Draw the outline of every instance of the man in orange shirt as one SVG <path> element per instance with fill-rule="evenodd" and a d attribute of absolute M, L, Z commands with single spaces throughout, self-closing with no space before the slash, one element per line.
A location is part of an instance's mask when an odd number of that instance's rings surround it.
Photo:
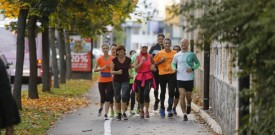
<path fill-rule="evenodd" d="M 166 85 L 168 84 L 168 90 L 169 94 L 168 105 L 169 105 L 167 109 L 168 113 L 168 117 L 172 117 L 173 116 L 172 109 L 174 95 L 174 91 L 176 86 L 176 79 L 174 70 L 172 68 L 172 61 L 174 56 L 177 52 L 173 50 L 171 50 L 171 41 L 169 38 L 165 38 L 164 41 L 164 49 L 160 51 L 155 55 L 154 60 L 156 66 L 158 67 L 159 71 L 159 80 L 161 89 L 160 100 L 161 100 L 160 115 L 161 117 L 165 117 L 165 109 L 164 105 L 166 89 Z"/>

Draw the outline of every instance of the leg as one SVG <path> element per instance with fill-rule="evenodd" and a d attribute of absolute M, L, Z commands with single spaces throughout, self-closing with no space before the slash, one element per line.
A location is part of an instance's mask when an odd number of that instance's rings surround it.
<path fill-rule="evenodd" d="M 115 98 L 116 104 L 115 103 L 116 108 L 116 112 L 119 113 L 121 113 L 121 83 L 113 82 L 113 86 Z"/>
<path fill-rule="evenodd" d="M 145 84 L 144 90 L 144 94 L 145 108 L 145 114 L 146 118 L 149 118 L 149 109 L 150 97 L 149 93 L 150 95 L 150 90 L 152 86 L 152 79 L 148 80 L 147 80 Z"/>
<path fill-rule="evenodd" d="M 168 81 L 168 93 L 169 91 L 168 95 L 169 93 L 168 104 L 169 105 L 167 109 L 169 112 L 170 110 L 172 114 L 172 108 L 174 99 L 174 95 L 176 86 L 176 77 L 175 75 L 177 74 L 171 74 L 166 76 L 169 78 Z"/>
<path fill-rule="evenodd" d="M 184 82 L 186 83 L 186 93 L 187 107 L 187 114 L 190 114 L 191 110 L 192 95 L 193 85 L 193 79 L 192 81 L 188 81 Z"/>
<path fill-rule="evenodd" d="M 121 91 L 122 105 L 122 114 L 123 120 L 128 120 L 126 113 L 125 113 L 127 109 L 127 101 L 129 101 L 130 97 L 130 95 L 129 82 L 123 82 L 121 86 Z"/>
<path fill-rule="evenodd" d="M 154 105 L 154 110 L 157 110 L 158 108 L 159 101 L 160 101 L 158 97 L 159 89 L 159 76 L 158 71 L 154 72 L 153 73 L 153 77 L 154 75 L 156 85 L 156 89 L 154 91 L 155 102 Z"/>
<path fill-rule="evenodd" d="M 161 105 L 161 109 L 165 109 L 164 102 L 165 101 L 166 87 L 167 84 L 166 77 L 165 75 L 161 75 L 159 76 L 160 78 L 159 77 L 161 91 L 160 96 Z"/>
<path fill-rule="evenodd" d="M 106 100 L 105 85 L 105 83 L 103 83 L 99 82 L 98 85 L 98 87 L 100 95 L 100 109 L 98 111 L 98 116 L 101 116 L 101 114 L 105 100 Z"/>

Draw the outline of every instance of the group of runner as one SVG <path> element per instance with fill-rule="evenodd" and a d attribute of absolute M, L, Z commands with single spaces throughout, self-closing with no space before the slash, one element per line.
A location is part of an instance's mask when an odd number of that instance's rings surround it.
<path fill-rule="evenodd" d="M 94 72 L 100 72 L 98 83 L 98 87 L 100 95 L 100 108 L 97 113 L 100 117 L 104 106 L 105 110 L 104 119 L 107 120 L 111 117 L 114 117 L 113 103 L 115 98 L 115 112 L 117 120 L 128 120 L 126 112 L 130 102 L 130 113 L 133 114 L 138 113 L 141 118 L 149 118 L 150 89 L 153 88 L 155 97 L 154 110 L 158 110 L 159 104 L 160 101 L 160 107 L 159 112 L 161 117 L 165 117 L 166 113 L 164 104 L 166 92 L 166 87 L 168 84 L 168 98 L 167 117 L 173 117 L 173 115 L 177 115 L 176 108 L 179 102 L 183 113 L 183 120 L 186 121 L 188 120 L 187 114 L 191 113 L 191 97 L 193 88 L 194 70 L 198 68 L 200 64 L 195 54 L 188 50 L 189 44 L 188 39 L 183 39 L 180 46 L 175 46 L 171 50 L 171 39 L 167 38 L 162 34 L 157 35 L 157 44 L 151 47 L 148 53 L 148 44 L 142 44 L 138 54 L 135 50 L 131 50 L 129 56 L 131 57 L 126 56 L 126 49 L 122 46 L 118 46 L 115 44 L 111 44 L 111 55 L 109 54 L 110 46 L 104 43 L 101 47 L 103 55 L 98 58 L 96 62 Z M 136 100 L 138 103 L 137 110 L 134 112 L 134 107 Z M 185 98 L 188 101 L 186 106 Z M 160 99 L 158 97 L 160 89 Z"/>

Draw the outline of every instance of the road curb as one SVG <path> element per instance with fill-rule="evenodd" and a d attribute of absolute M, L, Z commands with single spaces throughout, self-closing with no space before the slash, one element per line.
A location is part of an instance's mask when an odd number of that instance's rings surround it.
<path fill-rule="evenodd" d="M 223 134 L 222 131 L 222 130 L 218 123 L 208 114 L 202 109 L 198 106 L 196 104 L 192 103 L 191 105 L 193 110 L 194 111 L 200 115 L 207 123 L 209 126 L 210 124 L 211 129 L 218 134 Z"/>

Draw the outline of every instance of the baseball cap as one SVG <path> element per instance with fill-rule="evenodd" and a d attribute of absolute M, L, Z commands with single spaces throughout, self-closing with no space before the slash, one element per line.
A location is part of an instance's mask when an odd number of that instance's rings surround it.
<path fill-rule="evenodd" d="M 143 44 L 142 42 L 141 47 L 148 47 L 148 44 L 144 43 Z"/>

